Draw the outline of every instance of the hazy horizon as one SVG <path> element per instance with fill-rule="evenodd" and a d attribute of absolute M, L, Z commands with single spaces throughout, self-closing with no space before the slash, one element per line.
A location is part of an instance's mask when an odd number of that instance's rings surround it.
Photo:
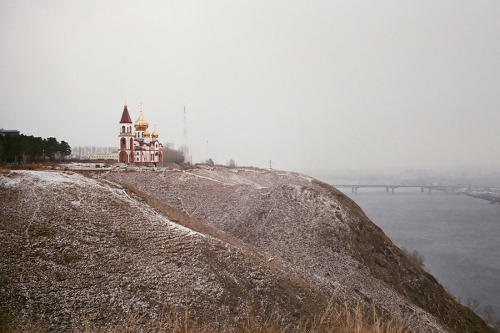
<path fill-rule="evenodd" d="M 495 1 L 434 1 L 404 2 L 276 1 L 186 1 L 104 2 L 72 1 L 0 1 L 0 128 L 20 130 L 24 134 L 66 140 L 72 146 L 117 146 L 118 124 L 125 102 L 134 122 L 139 117 L 139 102 L 152 131 L 155 123 L 162 142 L 183 143 L 183 107 L 187 110 L 188 141 L 195 162 L 211 158 L 222 165 L 232 158 L 240 165 L 267 167 L 272 159 L 273 168 L 311 173 L 350 169 L 429 168 L 464 166 L 496 170 L 500 167 L 500 130 L 500 3 Z"/>

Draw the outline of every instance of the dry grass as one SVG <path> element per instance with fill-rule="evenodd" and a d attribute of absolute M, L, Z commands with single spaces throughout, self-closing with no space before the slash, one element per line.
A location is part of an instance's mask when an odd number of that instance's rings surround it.
<path fill-rule="evenodd" d="M 347 306 L 341 307 L 329 305 L 323 313 L 312 322 L 303 322 L 301 326 L 282 326 L 277 319 L 269 318 L 264 318 L 249 311 L 234 324 L 230 324 L 226 322 L 220 322 L 216 319 L 206 319 L 202 322 L 194 322 L 189 319 L 189 313 L 187 307 L 183 314 L 176 314 L 164 316 L 159 320 L 153 323 L 145 323 L 143 318 L 128 313 L 116 326 L 105 328 L 92 328 L 88 322 L 73 327 L 72 332 L 91 333 L 130 333 L 134 332 L 183 333 L 197 332 L 202 333 L 222 332 L 267 333 L 303 332 L 314 333 L 408 333 L 412 332 L 397 320 L 385 318 L 378 313 L 375 308 L 365 309 L 359 305 L 352 309 Z M 16 326 L 0 321 L 0 333 L 7 333 L 34 332 L 41 333 L 52 331 L 44 325 L 43 318 L 39 320 L 31 320 L 21 325 Z"/>
<path fill-rule="evenodd" d="M 370 309 L 364 309 L 358 304 L 354 310 L 351 310 L 346 306 L 342 308 L 337 308 L 329 306 L 325 311 L 319 321 L 313 325 L 313 328 L 311 332 L 320 332 L 359 333 L 399 333 L 410 332 L 402 323 L 394 319 L 386 318 L 378 313 L 374 306 Z"/>

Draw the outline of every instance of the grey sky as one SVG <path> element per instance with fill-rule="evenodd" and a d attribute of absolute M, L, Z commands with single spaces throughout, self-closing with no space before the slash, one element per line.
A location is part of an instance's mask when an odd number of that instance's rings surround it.
<path fill-rule="evenodd" d="M 189 141 L 196 161 L 210 157 L 221 164 L 233 157 L 239 165 L 267 166 L 270 159 L 276 168 L 305 171 L 314 169 L 331 170 L 354 167 L 386 167 L 459 165 L 500 166 L 500 1 L 486 1 L 331 1 L 16 1 L 0 0 L 0 126 L 41 137 L 54 136 L 73 145 L 117 146 L 118 123 L 125 101 L 134 121 L 139 117 L 138 104 L 142 101 L 145 120 L 156 125 L 162 142 L 182 143 L 182 110 L 186 105 Z"/>

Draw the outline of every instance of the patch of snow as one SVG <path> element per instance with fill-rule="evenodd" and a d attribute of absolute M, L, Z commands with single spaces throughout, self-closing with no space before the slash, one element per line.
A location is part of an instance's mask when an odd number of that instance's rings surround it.
<path fill-rule="evenodd" d="M 81 185 L 86 184 L 82 177 L 70 172 L 50 171 L 43 171 L 21 170 L 15 170 L 10 172 L 11 174 L 21 176 L 12 178 L 4 183 L 4 186 L 18 186 L 20 182 L 30 181 L 36 186 L 59 185 L 64 185 L 77 184 Z"/>
<path fill-rule="evenodd" d="M 209 177 L 203 176 L 189 172 L 187 172 L 185 173 L 199 178 L 205 179 L 219 183 L 226 185 L 234 185 L 232 184 L 223 182 L 216 179 L 211 178 Z"/>

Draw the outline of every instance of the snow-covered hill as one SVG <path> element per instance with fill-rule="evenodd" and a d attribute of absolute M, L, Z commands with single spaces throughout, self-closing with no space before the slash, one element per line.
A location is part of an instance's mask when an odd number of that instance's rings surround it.
<path fill-rule="evenodd" d="M 339 302 L 372 302 L 391 315 L 402 319 L 417 331 L 437 332 L 449 326 L 455 332 L 481 331 L 482 322 L 470 310 L 457 303 L 432 276 L 410 262 L 382 231 L 370 221 L 358 206 L 345 195 L 328 185 L 309 177 L 296 173 L 249 168 L 201 167 L 184 171 L 144 172 L 110 172 L 102 175 L 107 179 L 128 184 L 169 205 L 176 207 L 192 217 L 203 221 L 277 258 L 281 258 L 303 273 L 312 275 L 308 282 L 321 289 L 323 293 Z"/>
<path fill-rule="evenodd" d="M 289 314 L 294 312 L 311 316 L 318 306 L 324 306 L 326 299 L 320 292 L 262 257 L 176 224 L 155 211 L 139 198 L 110 182 L 94 180 L 78 174 L 48 171 L 18 171 L 0 175 L 0 266 L 1 270 L 0 295 L 2 310 L 18 320 L 43 317 L 46 324 L 59 331 L 88 320 L 97 327 L 111 325 L 128 313 L 154 320 L 163 313 L 188 309 L 192 318 L 215 318 L 231 320 L 251 307 L 256 313 L 273 311 L 282 315 L 284 322 L 294 321 Z"/>
<path fill-rule="evenodd" d="M 201 167 L 188 170 L 155 170 L 149 167 L 127 172 L 117 168 L 83 174 L 59 171 L 5 171 L 0 174 L 0 311 L 20 322 L 33 317 L 40 318 L 53 329 L 61 331 L 87 320 L 96 327 L 111 325 L 126 313 L 138 315 L 145 326 L 160 319 L 163 313 L 189 311 L 191 318 L 210 322 L 221 321 L 235 322 L 248 311 L 276 318 L 283 324 L 296 325 L 321 313 L 330 299 L 336 304 L 376 306 L 379 312 L 403 321 L 416 332 L 489 332 L 484 322 L 471 311 L 454 301 L 433 277 L 411 263 L 350 199 L 330 186 L 301 174 L 248 168 Z"/>

